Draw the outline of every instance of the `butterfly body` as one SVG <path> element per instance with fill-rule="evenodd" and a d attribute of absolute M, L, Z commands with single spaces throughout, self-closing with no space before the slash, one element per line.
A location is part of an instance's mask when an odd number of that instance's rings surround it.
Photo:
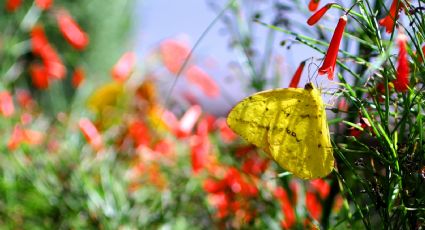
<path fill-rule="evenodd" d="M 321 98 L 320 91 L 314 88 L 313 84 L 309 83 L 303 88 L 298 88 L 278 89 L 261 92 L 252 95 L 244 99 L 235 106 L 228 115 L 227 122 L 230 128 L 246 140 L 267 152 L 278 164 L 298 177 L 304 179 L 311 179 L 325 176 L 331 172 L 333 168 L 334 161 L 330 139 L 329 130 L 326 119 L 325 107 Z"/>

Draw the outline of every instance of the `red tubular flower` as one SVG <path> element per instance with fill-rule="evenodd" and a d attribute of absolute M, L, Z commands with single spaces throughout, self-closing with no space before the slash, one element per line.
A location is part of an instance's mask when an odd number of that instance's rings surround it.
<path fill-rule="evenodd" d="M 38 89 L 42 90 L 47 89 L 49 85 L 48 74 L 46 69 L 43 65 L 37 64 L 32 64 L 30 68 L 30 72 L 33 85 Z"/>
<path fill-rule="evenodd" d="M 35 0 L 35 3 L 37 7 L 43 10 L 47 10 L 52 6 L 53 2 L 53 0 Z"/>
<path fill-rule="evenodd" d="M 388 15 L 379 21 L 379 23 L 380 25 L 385 27 L 387 33 L 392 33 L 393 31 L 394 26 L 396 19 L 397 21 L 399 11 L 400 11 L 402 4 L 401 2 L 397 0 L 393 0 Z"/>
<path fill-rule="evenodd" d="M 74 88 L 78 88 L 83 82 L 85 79 L 85 72 L 83 68 L 79 67 L 80 68 L 76 68 L 72 76 L 71 83 Z"/>
<path fill-rule="evenodd" d="M 126 52 L 118 61 L 114 66 L 111 72 L 113 79 L 119 82 L 124 82 L 130 75 L 133 70 L 136 60 L 136 54 L 133 52 Z"/>
<path fill-rule="evenodd" d="M 60 31 L 62 35 L 71 46 L 78 50 L 82 50 L 85 49 L 89 42 L 89 38 L 88 36 L 81 28 L 77 23 L 66 10 L 61 10 L 57 13 L 56 17 L 59 28 Z"/>
<path fill-rule="evenodd" d="M 397 39 L 398 45 L 399 46 L 398 63 L 396 78 L 397 79 L 393 82 L 395 90 L 399 92 L 403 92 L 407 91 L 409 84 L 409 77 L 410 71 L 408 59 L 407 48 L 407 37 L 403 32 L 399 32 Z"/>
<path fill-rule="evenodd" d="M 289 85 L 289 88 L 297 88 L 300 80 L 301 75 L 305 65 L 305 61 L 304 61 L 302 62 L 301 62 L 294 75 L 293 76 Z"/>
<path fill-rule="evenodd" d="M 310 0 L 309 5 L 308 7 L 311 12 L 317 11 L 315 10 L 318 8 L 320 1 L 321 0 Z"/>
<path fill-rule="evenodd" d="M 207 74 L 204 70 L 197 66 L 192 66 L 187 69 L 186 74 L 187 80 L 191 83 L 198 87 L 202 90 L 204 94 L 210 97 L 215 97 L 219 96 L 220 92 L 220 90 L 218 86 L 211 76 Z"/>
<path fill-rule="evenodd" d="M 6 3 L 5 7 L 7 12 L 13 12 L 17 10 L 21 5 L 22 4 L 22 0 L 7 0 Z"/>
<path fill-rule="evenodd" d="M 322 66 L 320 67 L 318 71 L 320 75 L 326 74 L 327 73 L 328 74 L 328 78 L 329 80 L 333 80 L 336 61 L 339 50 L 340 43 L 344 32 L 345 26 L 347 22 L 347 17 L 348 16 L 344 15 L 340 17 L 340 18 L 332 38 L 327 52 Z"/>
<path fill-rule="evenodd" d="M 4 92 L 0 92 L 0 114 L 1 114 L 6 117 L 10 117 L 14 112 L 15 111 L 13 101 L 11 94 L 7 91 L 2 91 Z"/>
<path fill-rule="evenodd" d="M 312 15 L 307 21 L 307 24 L 311 26 L 317 23 L 323 16 L 335 3 L 328 3 L 323 7 Z"/>
<path fill-rule="evenodd" d="M 84 136 L 89 144 L 97 151 L 98 151 L 103 148 L 102 138 L 94 124 L 88 119 L 86 118 L 81 118 L 79 122 L 79 127 Z"/>

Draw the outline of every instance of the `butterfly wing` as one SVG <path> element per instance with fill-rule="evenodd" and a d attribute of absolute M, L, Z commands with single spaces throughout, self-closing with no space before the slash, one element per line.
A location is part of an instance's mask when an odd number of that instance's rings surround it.
<path fill-rule="evenodd" d="M 326 116 L 320 94 L 316 89 L 280 89 L 262 92 L 258 93 L 246 98 L 236 105 L 229 114 L 227 120 L 229 127 L 249 142 L 265 150 L 281 166 L 300 178 L 307 179 L 319 177 L 327 175 L 333 169 L 333 161 L 332 150 L 329 137 L 329 132 L 326 121 Z"/>
<path fill-rule="evenodd" d="M 235 132 L 241 136 L 247 141 L 268 152 L 269 152 L 268 133 L 272 124 L 269 122 L 275 117 L 278 101 L 284 101 L 288 104 L 297 99 L 302 97 L 302 89 L 276 89 L 257 93 L 244 99 L 233 108 L 228 115 L 227 122 L 230 128 Z"/>
<path fill-rule="evenodd" d="M 298 177 L 305 179 L 311 179 L 325 176 L 331 172 L 333 168 L 334 161 L 327 122 L 323 103 L 320 94 L 316 89 L 302 91 L 304 95 L 299 101 L 296 106 L 289 105 L 284 102 L 280 102 L 277 106 L 281 108 L 280 112 L 276 113 L 273 121 L 274 127 L 268 134 L 269 147 L 271 155 L 277 163 Z"/>

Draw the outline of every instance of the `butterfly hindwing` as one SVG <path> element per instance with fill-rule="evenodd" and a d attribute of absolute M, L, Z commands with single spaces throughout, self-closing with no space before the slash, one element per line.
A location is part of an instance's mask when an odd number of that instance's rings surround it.
<path fill-rule="evenodd" d="M 291 109 L 277 113 L 274 123 L 277 123 L 276 128 L 269 132 L 268 138 L 271 155 L 277 163 L 298 177 L 305 179 L 310 179 L 324 176 L 330 173 L 333 167 L 333 159 L 332 152 L 326 120 L 326 115 L 320 95 L 317 90 L 313 89 L 310 91 L 305 89 L 303 98 Z M 281 108 L 287 107 L 284 101 Z"/>

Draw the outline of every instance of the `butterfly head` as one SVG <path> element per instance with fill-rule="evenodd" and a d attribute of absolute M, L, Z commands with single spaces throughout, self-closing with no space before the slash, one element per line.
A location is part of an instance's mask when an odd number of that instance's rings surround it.
<path fill-rule="evenodd" d="M 305 90 L 309 90 L 309 91 L 314 89 L 314 85 L 310 82 L 308 84 L 307 82 L 304 88 Z"/>

